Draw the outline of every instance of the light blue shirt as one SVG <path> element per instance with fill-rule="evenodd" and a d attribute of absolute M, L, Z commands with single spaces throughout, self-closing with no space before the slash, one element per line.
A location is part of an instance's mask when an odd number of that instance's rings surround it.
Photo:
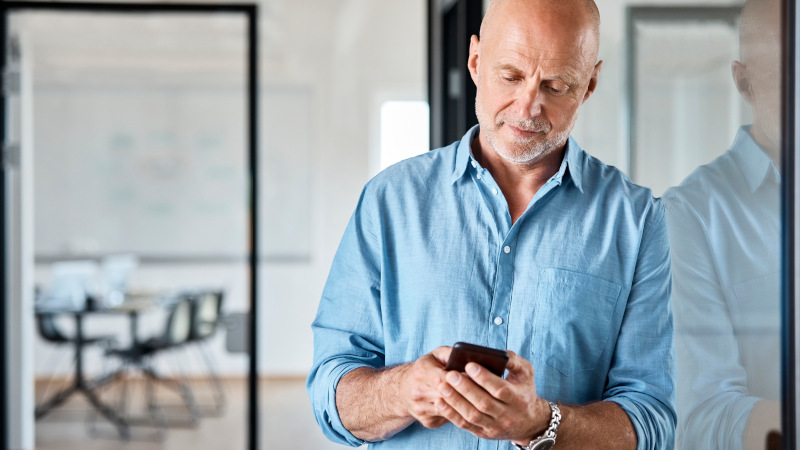
<path fill-rule="evenodd" d="M 761 399 L 780 400 L 780 176 L 777 167 L 750 136 L 748 127 L 741 127 L 730 150 L 709 164 L 698 169 L 678 187 L 669 190 L 664 196 L 672 247 L 674 282 L 675 336 L 678 361 L 678 439 L 680 449 L 741 449 L 746 424 L 754 404 Z"/>
<path fill-rule="evenodd" d="M 440 346 L 462 341 L 514 351 L 533 363 L 537 393 L 544 399 L 572 404 L 606 400 L 618 403 L 629 415 L 638 435 L 638 449 L 672 449 L 675 423 L 673 332 L 670 302 L 670 260 L 665 216 L 661 201 L 653 199 L 650 190 L 634 185 L 625 175 L 588 155 L 570 138 L 561 168 L 536 194 L 521 217 L 512 225 L 508 205 L 493 176 L 472 157 L 470 145 L 479 132 L 476 126 L 459 142 L 391 166 L 366 184 L 334 260 L 313 325 L 315 352 L 307 387 L 317 421 L 330 440 L 355 446 L 363 443 L 342 426 L 334 399 L 337 382 L 349 371 L 362 366 L 377 368 L 412 361 Z M 513 449 L 511 442 L 482 440 L 450 424 L 431 431 L 416 422 L 387 441 L 372 444 L 370 448 L 403 449 Z"/>

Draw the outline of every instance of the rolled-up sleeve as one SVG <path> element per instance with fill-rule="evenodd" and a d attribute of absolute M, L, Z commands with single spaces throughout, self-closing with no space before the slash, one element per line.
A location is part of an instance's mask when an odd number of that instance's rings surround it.
<path fill-rule="evenodd" d="M 314 355 L 312 368 L 307 379 L 306 386 L 316 420 L 326 437 L 335 442 L 356 447 L 367 443 L 352 435 L 341 422 L 336 403 L 336 387 L 345 374 L 359 367 L 383 367 L 385 362 L 380 302 L 380 279 L 381 255 L 379 234 L 373 226 L 377 220 L 377 209 L 370 203 L 365 194 L 369 188 L 369 183 L 363 191 L 355 212 L 350 220 L 334 259 L 312 327 L 314 335 Z"/>
<path fill-rule="evenodd" d="M 671 269 L 668 233 L 663 204 L 660 200 L 656 200 L 647 215 L 642 235 L 635 272 L 608 378 L 604 400 L 616 402 L 627 413 L 635 429 L 638 440 L 637 449 L 673 449 L 676 423 L 675 394 L 676 365 L 673 338 L 673 320 L 670 300 L 671 290 Z"/>

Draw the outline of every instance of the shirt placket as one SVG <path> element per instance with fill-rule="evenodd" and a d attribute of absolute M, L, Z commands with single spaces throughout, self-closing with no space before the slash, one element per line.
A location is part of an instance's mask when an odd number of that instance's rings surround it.
<path fill-rule="evenodd" d="M 496 233 L 490 235 L 490 248 L 495 248 L 494 268 L 494 284 L 491 289 L 492 299 L 486 325 L 485 344 L 490 347 L 503 349 L 507 348 L 509 332 L 508 326 L 510 310 L 513 294 L 516 252 L 520 226 L 524 220 L 529 220 L 536 202 L 544 197 L 560 184 L 560 180 L 555 176 L 542 186 L 531 201 L 523 215 L 512 225 L 508 205 L 502 193 L 490 173 L 473 160 L 471 164 L 471 173 L 482 194 L 483 199 L 489 204 L 495 224 Z"/>
<path fill-rule="evenodd" d="M 494 283 L 491 289 L 492 295 L 488 316 L 486 316 L 484 345 L 495 348 L 505 349 L 508 339 L 508 317 L 510 306 L 511 285 L 513 281 L 514 251 L 516 244 L 515 236 L 509 231 L 512 230 L 510 213 L 505 198 L 490 173 L 473 160 L 471 164 L 471 171 L 473 178 L 489 208 L 495 223 L 494 233 L 490 233 L 490 252 L 495 256 L 492 270 Z"/>

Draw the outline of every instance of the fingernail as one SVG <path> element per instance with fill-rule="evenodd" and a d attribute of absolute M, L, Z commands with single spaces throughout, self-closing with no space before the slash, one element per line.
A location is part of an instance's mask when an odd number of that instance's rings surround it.
<path fill-rule="evenodd" d="M 450 371 L 446 376 L 447 381 L 452 385 L 455 386 L 459 384 L 461 380 L 461 376 L 458 372 Z"/>
<path fill-rule="evenodd" d="M 446 385 L 441 385 L 439 389 L 441 394 L 446 397 L 449 397 L 452 393 L 452 389 L 445 384 Z"/>
<path fill-rule="evenodd" d="M 480 369 L 478 365 L 473 363 L 469 363 L 466 367 L 466 372 L 470 375 L 474 376 L 477 375 L 480 371 Z"/>

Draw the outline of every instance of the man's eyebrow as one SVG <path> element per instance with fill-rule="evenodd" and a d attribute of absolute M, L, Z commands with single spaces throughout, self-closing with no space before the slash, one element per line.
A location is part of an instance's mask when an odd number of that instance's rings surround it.
<path fill-rule="evenodd" d="M 565 84 L 573 86 L 579 83 L 578 79 L 571 74 L 565 73 L 560 74 L 549 77 L 545 77 L 545 79 L 552 80 L 560 81 L 565 83 Z M 521 74 L 522 70 L 511 64 L 507 63 L 498 63 L 493 66 L 493 70 L 501 72 L 509 72 L 517 74 Z"/>
<path fill-rule="evenodd" d="M 521 73 L 522 71 L 514 65 L 506 63 L 501 63 L 493 66 L 494 69 L 498 71 L 512 72 L 517 73 Z"/>
<path fill-rule="evenodd" d="M 569 74 L 562 74 L 554 76 L 550 78 L 554 80 L 563 82 L 568 85 L 574 85 L 578 84 L 577 78 L 576 78 Z"/>

